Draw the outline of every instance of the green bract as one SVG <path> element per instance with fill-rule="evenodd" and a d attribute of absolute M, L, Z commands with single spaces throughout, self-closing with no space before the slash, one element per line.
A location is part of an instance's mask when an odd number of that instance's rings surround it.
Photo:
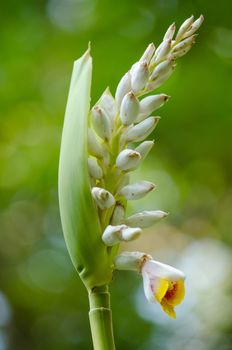
<path fill-rule="evenodd" d="M 89 48 L 84 55 L 74 63 L 63 129 L 60 155 L 59 172 L 59 201 L 62 225 L 66 243 L 73 263 L 81 278 L 88 289 L 92 289 L 97 286 L 108 284 L 112 278 L 112 269 L 110 260 L 107 253 L 107 248 L 104 244 L 101 238 L 102 234 L 97 213 L 96 206 L 92 199 L 87 162 L 88 155 L 87 150 L 87 136 L 88 118 L 90 106 L 90 95 L 92 72 L 92 60 Z"/>

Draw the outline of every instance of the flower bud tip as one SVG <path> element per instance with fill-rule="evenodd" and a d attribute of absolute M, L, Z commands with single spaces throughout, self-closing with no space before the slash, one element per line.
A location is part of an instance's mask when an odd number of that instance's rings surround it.
<path fill-rule="evenodd" d="M 99 207 L 99 208 L 103 210 L 109 208 L 115 204 L 115 199 L 113 195 L 108 191 L 102 188 L 97 187 L 93 187 L 91 193 L 92 191 L 92 195 L 96 203 Z"/>
<path fill-rule="evenodd" d="M 128 149 L 124 149 L 126 150 L 121 151 L 118 156 L 116 160 L 116 166 L 120 169 L 126 171 L 135 169 L 139 164 L 141 157 L 140 153 L 134 150 Z"/>
<path fill-rule="evenodd" d="M 122 241 L 129 241 L 137 239 L 138 237 L 141 233 L 142 232 L 140 228 L 132 228 L 125 225 L 118 225 L 116 226 L 108 225 L 105 230 L 102 236 L 102 239 L 107 246 L 112 246 L 117 244 L 121 242 Z"/>

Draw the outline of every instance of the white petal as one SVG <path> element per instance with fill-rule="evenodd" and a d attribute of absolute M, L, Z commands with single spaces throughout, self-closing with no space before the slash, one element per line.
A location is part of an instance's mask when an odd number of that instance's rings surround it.
<path fill-rule="evenodd" d="M 181 271 L 171 266 L 157 261 L 152 260 L 148 260 L 150 261 L 145 262 L 143 266 L 142 271 L 145 271 L 150 277 L 151 278 L 156 278 L 154 277 L 163 278 L 171 281 L 184 280 L 185 278 L 185 274 Z"/>
<path fill-rule="evenodd" d="M 142 268 L 143 285 L 144 289 L 144 293 L 148 301 L 153 303 L 156 302 L 156 301 L 153 290 L 152 289 L 151 281 L 149 276 L 145 270 L 143 269 Z M 145 262 L 144 266 L 146 264 Z"/>

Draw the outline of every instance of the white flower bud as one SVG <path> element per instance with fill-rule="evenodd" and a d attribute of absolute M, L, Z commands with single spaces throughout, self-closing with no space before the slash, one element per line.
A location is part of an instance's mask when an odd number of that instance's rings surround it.
<path fill-rule="evenodd" d="M 90 154 L 98 158 L 103 158 L 105 152 L 103 146 L 97 141 L 96 136 L 92 129 L 89 128 L 88 131 L 88 150 Z"/>
<path fill-rule="evenodd" d="M 142 232 L 140 228 L 131 228 L 125 225 L 120 225 L 114 226 L 110 225 L 108 226 L 107 226 L 102 236 L 102 239 L 107 246 L 112 246 L 121 242 L 122 241 L 130 241 L 136 239 L 141 233 Z"/>
<path fill-rule="evenodd" d="M 145 253 L 136 251 L 137 252 L 130 252 L 124 251 L 126 252 L 123 252 L 115 258 L 114 263 L 115 269 L 120 270 L 128 270 L 140 272 L 141 269 L 145 262 L 152 259 L 153 258 L 149 255 Z"/>
<path fill-rule="evenodd" d="M 123 196 L 128 200 L 134 200 L 142 198 L 148 193 L 154 189 L 155 187 L 156 186 L 152 183 L 147 181 L 141 181 L 131 184 L 128 185 L 122 188 L 119 192 L 119 194 Z"/>
<path fill-rule="evenodd" d="M 125 171 L 134 170 L 139 164 L 141 157 L 141 155 L 137 152 L 133 150 L 129 149 L 124 149 L 126 150 L 121 151 L 118 156 L 116 160 L 116 166 L 120 169 Z"/>
<path fill-rule="evenodd" d="M 149 77 L 149 72 L 148 65 L 146 61 L 138 61 L 134 66 L 131 72 L 131 87 L 133 91 L 133 92 L 137 93 L 139 92 L 143 89 L 147 82 Z"/>
<path fill-rule="evenodd" d="M 88 167 L 90 176 L 96 179 L 98 179 L 102 178 L 103 174 L 101 167 L 99 166 L 95 158 L 90 158 L 89 156 L 88 161 Z"/>
<path fill-rule="evenodd" d="M 151 65 L 155 64 L 165 58 L 169 52 L 171 48 L 171 40 L 164 40 L 156 50 L 155 54 L 151 61 Z"/>
<path fill-rule="evenodd" d="M 204 17 L 202 14 L 197 20 L 193 22 L 191 26 L 188 30 L 183 36 L 183 38 L 188 37 L 195 33 L 199 28 L 203 22 L 204 21 Z"/>
<path fill-rule="evenodd" d="M 113 195 L 108 191 L 102 188 L 97 187 L 93 187 L 91 193 L 92 191 L 92 195 L 96 203 L 99 207 L 101 210 L 109 208 L 115 204 L 115 199 Z"/>
<path fill-rule="evenodd" d="M 155 46 L 154 43 L 150 43 L 148 46 L 140 59 L 140 61 L 147 61 L 145 62 L 149 63 L 155 50 Z"/>
<path fill-rule="evenodd" d="M 175 23 L 174 23 L 170 25 L 166 32 L 164 36 L 163 41 L 168 40 L 172 40 L 173 37 L 176 29 Z"/>
<path fill-rule="evenodd" d="M 135 141 L 141 141 L 143 140 L 153 131 L 157 124 L 160 119 L 161 118 L 157 116 L 155 117 L 150 117 L 146 119 L 134 126 L 132 126 L 126 130 L 122 136 L 122 137 L 126 142 Z"/>
<path fill-rule="evenodd" d="M 102 95 L 100 99 L 97 104 L 105 111 L 110 118 L 113 123 L 117 113 L 117 107 L 116 102 L 113 97 L 109 89 L 110 88 L 107 88 Z"/>
<path fill-rule="evenodd" d="M 132 124 L 137 117 L 138 116 L 139 108 L 139 102 L 135 95 L 134 96 L 133 92 L 128 92 L 124 97 L 121 104 L 120 113 L 120 118 L 122 122 L 123 125 L 128 125 Z"/>
<path fill-rule="evenodd" d="M 184 21 L 179 30 L 176 36 L 176 41 L 179 40 L 177 41 L 181 40 L 186 31 L 187 31 L 192 24 L 194 20 L 194 16 L 192 14 L 192 16 Z"/>
<path fill-rule="evenodd" d="M 124 96 L 130 91 L 131 91 L 131 79 L 130 74 L 128 71 L 122 78 L 119 83 L 116 90 L 115 97 L 116 101 L 118 105 L 119 107 L 121 103 Z"/>
<path fill-rule="evenodd" d="M 121 234 L 122 229 L 126 227 L 126 225 L 118 225 L 116 226 L 108 225 L 103 233 L 102 238 L 103 242 L 108 246 L 112 246 L 116 244 L 120 243 L 120 241 L 119 237 Z"/>
<path fill-rule="evenodd" d="M 170 71 L 172 71 L 172 69 L 174 61 L 170 59 L 167 59 L 156 66 L 156 67 L 152 73 L 150 77 L 151 82 L 152 81 L 165 75 Z"/>
<path fill-rule="evenodd" d="M 135 148 L 135 151 L 140 153 L 141 157 L 141 160 L 144 160 L 150 151 L 151 149 L 154 145 L 154 141 L 144 141 L 144 142 L 139 145 L 139 146 Z"/>
<path fill-rule="evenodd" d="M 175 53 L 192 46 L 192 45 L 195 41 L 196 35 L 197 34 L 193 35 L 189 37 L 188 37 L 173 47 L 172 51 L 171 52 Z"/>
<path fill-rule="evenodd" d="M 143 211 L 135 214 L 127 218 L 125 221 L 126 224 L 132 227 L 136 227 L 138 226 L 142 228 L 145 228 L 151 226 L 155 223 L 157 222 L 168 215 L 167 213 L 159 210 L 155 210 L 157 211 Z"/>
<path fill-rule="evenodd" d="M 168 100 L 169 96 L 165 94 L 157 94 L 159 95 L 148 96 L 141 100 L 140 103 L 140 109 L 138 117 L 135 122 L 139 122 L 143 120 L 148 117 L 151 113 L 159 108 Z"/>
<path fill-rule="evenodd" d="M 92 121 L 94 129 L 98 135 L 100 137 L 105 140 L 109 140 L 111 135 L 112 129 L 112 127 L 111 122 L 109 117 L 106 113 L 101 107 L 97 106 L 95 106 L 92 110 L 91 112 L 92 116 Z"/>
<path fill-rule="evenodd" d="M 112 226 L 113 225 L 117 225 L 122 224 L 124 223 L 125 215 L 125 210 L 124 206 L 120 203 L 116 203 L 116 206 L 115 206 L 113 214 L 110 222 Z"/>
<path fill-rule="evenodd" d="M 187 47 L 186 47 L 182 50 L 177 51 L 179 52 L 171 52 L 169 57 L 170 59 L 174 59 L 174 60 L 183 56 L 189 52 L 192 47 L 192 45 L 191 45 Z"/>
<path fill-rule="evenodd" d="M 157 88 L 161 86 L 165 81 L 169 79 L 169 78 L 172 74 L 176 66 L 174 63 L 165 74 L 160 74 L 160 75 L 156 77 L 154 81 L 150 81 L 146 86 L 146 90 L 148 91 L 152 91 Z"/>

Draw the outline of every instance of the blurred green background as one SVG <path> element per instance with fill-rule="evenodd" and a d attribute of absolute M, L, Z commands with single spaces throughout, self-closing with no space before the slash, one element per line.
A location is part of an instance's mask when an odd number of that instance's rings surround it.
<path fill-rule="evenodd" d="M 232 56 L 232 1 L 148 0 L 133 1 L 87 0 L 10 0 L 1 4 L 0 39 L 0 93 L 1 97 L 0 134 L 0 350 L 49 350 L 92 349 L 88 319 L 88 304 L 86 292 L 72 266 L 64 244 L 59 216 L 57 193 L 57 172 L 61 131 L 73 61 L 81 55 L 91 40 L 94 63 L 92 101 L 96 101 L 108 84 L 113 92 L 120 78 L 140 56 L 149 42 L 159 43 L 167 26 L 175 21 L 178 26 L 193 13 L 197 17 L 203 12 L 205 20 L 196 44 L 188 55 L 180 59 L 174 75 L 159 91 L 173 96 L 159 112 L 162 117 L 154 136 L 156 143 L 153 152 L 142 167 L 134 176 L 155 182 L 159 188 L 145 199 L 134 204 L 130 211 L 143 208 L 170 211 L 169 217 L 151 229 L 135 243 L 125 248 L 147 251 L 157 259 L 183 269 L 187 275 L 187 294 L 184 303 L 177 308 L 177 320 L 173 321 L 163 314 L 159 307 L 148 304 L 143 294 L 140 275 L 125 272 L 117 273 L 111 287 L 115 334 L 117 349 L 160 350 L 227 350 L 231 349 L 231 303 L 232 282 L 231 278 L 232 176 L 231 145 L 232 120 L 231 116 Z"/>

